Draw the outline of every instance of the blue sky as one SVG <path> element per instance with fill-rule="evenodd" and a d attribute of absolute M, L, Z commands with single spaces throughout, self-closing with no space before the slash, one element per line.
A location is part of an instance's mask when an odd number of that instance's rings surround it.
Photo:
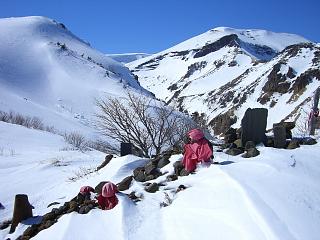
<path fill-rule="evenodd" d="M 49 1 L 39 0 L 2 0 L 0 6 L 0 18 L 8 17 L 36 15 L 46 16 L 63 23 L 75 34 L 86 41 L 90 42 L 93 47 L 105 53 L 115 53 L 138 52 L 155 53 L 170 47 L 187 39 L 219 26 L 224 26 L 236 28 L 253 28 L 264 29 L 279 32 L 285 32 L 299 34 L 312 41 L 320 42 L 320 16 L 319 12 L 320 6 L 320 0 L 306 0 L 302 1 L 288 0 L 251 1 L 231 0 L 224 1 L 196 0 L 160 0 L 156 1 L 136 0 L 116 0 L 112 1 L 102 0 L 91 1 L 87 0 L 53 0 Z"/>

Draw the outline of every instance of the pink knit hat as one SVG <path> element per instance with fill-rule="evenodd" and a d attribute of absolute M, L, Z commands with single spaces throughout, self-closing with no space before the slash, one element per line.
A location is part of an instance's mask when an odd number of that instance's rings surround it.
<path fill-rule="evenodd" d="M 197 141 L 203 138 L 204 136 L 203 132 L 201 130 L 197 129 L 192 129 L 192 130 L 188 132 L 188 136 L 192 139 L 190 140 Z"/>
<path fill-rule="evenodd" d="M 118 192 L 117 186 L 111 182 L 107 182 L 102 188 L 102 192 L 101 193 L 103 197 L 112 197 L 114 196 L 116 192 Z"/>
<path fill-rule="evenodd" d="M 84 195 L 85 194 L 92 192 L 94 192 L 94 189 L 92 187 L 88 186 L 82 186 L 80 189 L 80 193 Z"/>

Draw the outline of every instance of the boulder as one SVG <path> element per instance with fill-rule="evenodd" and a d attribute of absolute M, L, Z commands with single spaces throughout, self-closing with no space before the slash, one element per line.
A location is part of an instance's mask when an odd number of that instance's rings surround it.
<path fill-rule="evenodd" d="M 144 172 L 144 170 L 145 172 L 144 167 L 140 167 L 136 168 L 133 172 L 133 177 L 136 181 L 140 182 L 144 182 L 146 178 L 146 176 Z"/>
<path fill-rule="evenodd" d="M 148 175 L 147 177 L 146 175 L 145 181 L 148 181 L 156 179 L 157 178 L 153 175 Z"/>
<path fill-rule="evenodd" d="M 70 201 L 69 204 L 69 211 L 68 209 L 67 213 L 72 213 L 70 212 L 77 211 L 78 213 L 79 208 L 78 203 L 75 201 Z"/>
<path fill-rule="evenodd" d="M 95 207 L 91 204 L 87 205 L 85 205 L 81 206 L 79 210 L 79 214 L 86 214 Z"/>
<path fill-rule="evenodd" d="M 299 140 L 297 139 L 292 139 L 289 143 L 287 147 L 287 149 L 295 149 L 300 147 Z"/>
<path fill-rule="evenodd" d="M 182 161 L 176 161 L 173 165 L 175 174 L 178 176 L 180 176 L 180 173 L 183 168 L 184 170 L 184 167 L 182 163 Z"/>
<path fill-rule="evenodd" d="M 167 154 L 165 154 L 162 156 L 160 158 L 157 165 L 158 168 L 161 168 L 165 166 L 170 163 L 169 159 L 171 156 L 171 152 Z"/>
<path fill-rule="evenodd" d="M 267 139 L 265 145 L 267 147 L 274 147 L 274 138 L 272 137 L 267 137 Z"/>
<path fill-rule="evenodd" d="M 243 153 L 243 150 L 238 148 L 232 148 L 228 149 L 225 153 L 229 155 L 235 156 Z"/>
<path fill-rule="evenodd" d="M 250 148 L 255 148 L 256 146 L 256 144 L 252 141 L 247 141 L 245 144 L 245 150 L 252 149 Z"/>
<path fill-rule="evenodd" d="M 241 139 L 238 139 L 233 142 L 236 146 L 236 148 L 242 148 L 242 146 L 243 148 Z"/>
<path fill-rule="evenodd" d="M 237 134 L 236 129 L 232 128 L 229 128 L 224 135 L 224 142 L 226 143 L 230 143 L 234 142 L 237 138 Z"/>
<path fill-rule="evenodd" d="M 141 198 L 137 196 L 135 192 L 134 191 L 132 192 L 127 196 L 133 201 L 136 202 L 141 201 Z"/>
<path fill-rule="evenodd" d="M 144 170 L 145 170 L 144 172 L 146 176 L 151 175 L 153 175 L 157 173 L 157 165 L 154 164 L 154 162 L 150 161 L 144 166 Z"/>
<path fill-rule="evenodd" d="M 38 232 L 39 232 L 52 226 L 56 221 L 52 220 L 47 220 L 49 221 L 42 222 L 38 228 Z"/>
<path fill-rule="evenodd" d="M 184 185 L 179 185 L 176 191 L 176 193 L 177 193 L 186 189 L 187 187 Z"/>
<path fill-rule="evenodd" d="M 295 122 L 282 122 L 283 126 L 287 129 L 285 130 L 292 130 L 295 126 Z"/>
<path fill-rule="evenodd" d="M 180 172 L 180 176 L 187 176 L 191 173 L 190 172 L 183 168 Z"/>
<path fill-rule="evenodd" d="M 32 225 L 29 227 L 24 231 L 21 239 L 29 239 L 33 237 L 39 232 L 38 227 L 40 226 L 36 225 Z"/>
<path fill-rule="evenodd" d="M 105 159 L 102 163 L 102 164 L 97 167 L 97 171 L 104 167 L 110 162 L 113 157 L 113 155 L 109 154 L 111 155 L 106 155 Z"/>
<path fill-rule="evenodd" d="M 169 160 L 165 158 L 161 158 L 157 166 L 159 168 L 161 168 L 165 166 L 171 162 Z"/>
<path fill-rule="evenodd" d="M 260 154 L 259 150 L 258 150 L 254 147 L 255 148 L 251 148 L 247 149 L 247 151 L 241 156 L 244 158 L 251 158 L 259 155 Z"/>
<path fill-rule="evenodd" d="M 174 181 L 178 179 L 178 176 L 175 174 L 171 174 L 173 175 L 169 175 L 166 177 L 167 181 Z"/>
<path fill-rule="evenodd" d="M 129 189 L 130 186 L 133 179 L 133 176 L 129 176 L 125 178 L 119 183 L 117 185 L 119 191 L 124 191 L 128 189 Z"/>
<path fill-rule="evenodd" d="M 153 183 L 145 187 L 145 190 L 150 193 L 153 193 L 159 190 L 159 185 L 157 183 Z"/>

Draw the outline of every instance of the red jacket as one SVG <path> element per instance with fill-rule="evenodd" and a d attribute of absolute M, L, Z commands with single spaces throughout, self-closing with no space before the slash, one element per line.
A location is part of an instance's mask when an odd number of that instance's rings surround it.
<path fill-rule="evenodd" d="M 190 172 L 195 170 L 196 168 L 197 163 L 202 162 L 209 162 L 213 154 L 212 148 L 211 148 L 207 139 L 203 138 L 195 142 L 184 145 L 184 149 L 183 164 L 186 170 Z"/>
<path fill-rule="evenodd" d="M 111 197 L 104 197 L 100 194 L 97 198 L 99 206 L 101 207 L 101 209 L 105 210 L 109 210 L 115 207 L 118 203 L 118 199 L 115 195 Z"/>

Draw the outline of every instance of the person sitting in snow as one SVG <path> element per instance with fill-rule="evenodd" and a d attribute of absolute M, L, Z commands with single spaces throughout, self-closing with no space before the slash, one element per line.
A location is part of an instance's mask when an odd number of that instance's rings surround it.
<path fill-rule="evenodd" d="M 210 163 L 213 156 L 213 151 L 211 143 L 205 138 L 204 134 L 201 130 L 197 129 L 193 129 L 187 133 L 189 139 L 189 143 L 185 144 L 184 149 L 184 154 L 182 162 L 182 164 L 187 173 L 193 172 L 196 168 L 198 163 Z"/>
<path fill-rule="evenodd" d="M 103 187 L 102 186 L 101 194 L 99 194 L 97 198 L 100 208 L 104 210 L 109 210 L 115 207 L 118 203 L 118 199 L 116 195 L 116 194 L 118 191 L 117 186 L 114 184 L 110 182 L 106 182 L 108 183 L 105 183 Z"/>

